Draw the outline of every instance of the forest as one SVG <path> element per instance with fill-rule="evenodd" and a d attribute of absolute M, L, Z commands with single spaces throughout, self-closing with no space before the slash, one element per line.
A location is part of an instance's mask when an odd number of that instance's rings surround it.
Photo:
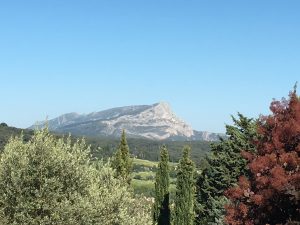
<path fill-rule="evenodd" d="M 222 138 L 217 142 L 158 142 L 143 140 L 127 139 L 125 129 L 120 140 L 84 138 L 54 134 L 46 128 L 34 131 L 28 130 L 21 131 L 16 128 L 9 127 L 4 123 L 0 124 L 0 224 L 29 225 L 53 224 L 70 225 L 132 225 L 137 224 L 174 225 L 300 225 L 300 100 L 295 87 L 286 99 L 272 101 L 270 105 L 270 114 L 254 118 L 249 118 L 240 113 L 232 117 L 233 125 L 226 125 L 226 138 Z"/>

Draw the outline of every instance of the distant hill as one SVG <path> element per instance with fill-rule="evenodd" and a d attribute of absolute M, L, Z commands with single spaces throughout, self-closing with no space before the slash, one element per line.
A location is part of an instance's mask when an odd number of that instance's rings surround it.
<path fill-rule="evenodd" d="M 18 136 L 23 133 L 23 139 L 26 141 L 28 141 L 33 134 L 34 132 L 31 130 L 25 129 L 21 129 L 13 127 L 8 126 L 6 123 L 1 123 L 0 126 L 0 150 L 1 152 L 5 145 L 11 137 Z"/>
<path fill-rule="evenodd" d="M 142 159 L 153 161 L 158 161 L 159 159 L 160 148 L 162 145 L 166 145 L 169 151 L 170 157 L 170 162 L 178 162 L 182 155 L 182 150 L 185 145 L 189 145 L 192 149 L 191 156 L 197 165 L 204 164 L 204 155 L 210 151 L 210 144 L 213 142 L 203 141 L 188 141 L 154 140 L 147 139 L 141 138 L 140 139 L 134 138 L 129 138 L 127 139 L 130 150 L 130 153 L 137 158 Z M 113 155 L 117 148 L 119 144 L 119 139 L 103 137 L 97 138 L 87 138 L 87 142 L 92 145 L 94 149 L 101 148 L 101 150 L 96 152 L 95 155 L 107 157 Z"/>
<path fill-rule="evenodd" d="M 177 141 L 165 140 L 161 141 L 142 138 L 127 138 L 130 149 L 130 152 L 133 156 L 138 158 L 147 160 L 156 161 L 159 159 L 159 148 L 164 144 L 168 147 L 170 154 L 170 160 L 177 163 L 181 156 L 183 146 L 188 145 L 192 147 L 192 151 L 191 155 L 193 160 L 199 165 L 205 163 L 204 158 L 205 154 L 210 151 L 210 142 L 206 141 Z M 115 152 L 119 144 L 119 139 L 111 137 L 87 137 L 86 142 L 91 145 L 92 152 L 95 157 L 99 158 L 104 157 L 104 158 L 112 156 Z M 8 141 L 11 136 L 19 136 L 22 132 L 23 134 L 24 141 L 28 141 L 32 135 L 33 135 L 34 131 L 29 129 L 21 129 L 9 126 L 4 123 L 0 123 L 0 152 L 2 152 L 5 145 Z M 82 138 L 79 136 L 72 136 L 72 140 L 74 141 L 78 138 Z M 63 135 L 54 133 L 57 136 L 61 136 Z"/>
<path fill-rule="evenodd" d="M 219 136 L 224 136 L 223 134 L 219 134 L 202 131 L 196 131 L 189 125 L 175 115 L 168 103 L 161 102 L 151 105 L 145 105 L 129 106 L 114 108 L 98 112 L 94 112 L 89 114 L 85 114 L 71 113 L 65 114 L 51 120 L 47 121 L 48 126 L 50 130 L 60 133 L 69 133 L 81 136 L 98 137 L 102 136 L 113 137 L 120 137 L 122 130 L 125 129 L 128 137 L 135 138 L 145 138 L 155 140 L 173 140 L 190 141 L 194 140 L 217 141 Z M 45 126 L 45 122 L 38 122 L 30 127 L 32 129 Z"/>

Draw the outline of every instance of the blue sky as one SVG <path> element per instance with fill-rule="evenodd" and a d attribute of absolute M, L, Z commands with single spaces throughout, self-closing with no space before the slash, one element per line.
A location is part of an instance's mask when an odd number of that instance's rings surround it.
<path fill-rule="evenodd" d="M 269 105 L 272 99 L 287 96 L 296 81 L 300 81 L 300 1 L 256 0 L 235 1 L 209 0 L 185 1 L 171 0 L 101 1 L 95 0 L 81 1 L 71 0 L 17 1 L 0 1 L 0 97 L 1 101 L 0 120 L 16 127 L 28 127 L 37 120 L 50 119 L 67 112 L 74 112 L 86 113 L 119 106 L 139 104 L 151 104 L 161 101 L 169 102 L 177 114 L 196 129 L 217 132 L 224 132 L 224 123 L 231 123 L 230 115 L 239 111 L 248 116 L 256 117 L 260 114 L 267 114 Z"/>

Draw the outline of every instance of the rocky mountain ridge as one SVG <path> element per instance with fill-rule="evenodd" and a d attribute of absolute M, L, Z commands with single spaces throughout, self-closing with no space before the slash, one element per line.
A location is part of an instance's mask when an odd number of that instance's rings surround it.
<path fill-rule="evenodd" d="M 49 129 L 56 132 L 65 133 L 70 133 L 75 135 L 94 136 L 106 136 L 119 137 L 123 129 L 125 129 L 128 137 L 145 138 L 156 140 L 163 140 L 167 139 L 176 140 L 199 140 L 214 141 L 218 140 L 218 134 L 202 131 L 196 131 L 189 125 L 175 115 L 170 106 L 170 105 L 164 102 L 160 102 L 152 105 L 145 105 L 129 106 L 114 108 L 98 112 L 94 112 L 89 114 L 67 113 L 51 120 L 47 121 Z M 45 126 L 45 122 L 37 122 L 36 124 L 30 127 L 31 129 Z"/>

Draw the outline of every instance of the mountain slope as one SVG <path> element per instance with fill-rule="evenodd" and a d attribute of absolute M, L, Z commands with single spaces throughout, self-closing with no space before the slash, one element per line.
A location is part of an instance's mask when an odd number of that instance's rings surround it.
<path fill-rule="evenodd" d="M 23 134 L 23 139 L 24 141 L 28 141 L 30 139 L 34 132 L 32 130 L 22 129 L 17 128 L 8 126 L 6 123 L 0 123 L 0 152 L 1 152 L 8 141 L 11 137 L 21 136 L 19 135 Z"/>
<path fill-rule="evenodd" d="M 216 134 L 206 132 L 194 131 L 191 126 L 187 124 L 173 113 L 172 108 L 166 103 L 163 102 L 150 105 L 128 106 L 115 108 L 93 113 L 87 114 L 68 113 L 47 122 L 50 130 L 62 133 L 71 133 L 75 135 L 96 136 L 106 136 L 119 137 L 123 129 L 125 129 L 129 137 L 144 138 L 155 140 L 164 140 L 168 139 L 175 140 L 204 140 L 213 141 L 217 140 L 218 135 Z M 40 122 L 29 128 L 40 127 L 44 126 L 45 122 Z"/>

